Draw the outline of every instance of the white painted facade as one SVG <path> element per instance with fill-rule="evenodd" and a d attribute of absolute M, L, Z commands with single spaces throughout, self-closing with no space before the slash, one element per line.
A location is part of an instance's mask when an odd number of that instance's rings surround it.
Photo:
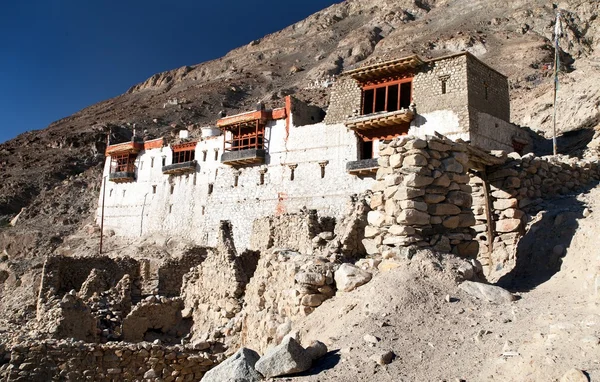
<path fill-rule="evenodd" d="M 198 164 L 196 172 L 186 175 L 166 175 L 162 173 L 163 157 L 166 165 L 171 164 L 172 153 L 169 147 L 141 151 L 136 159 L 137 172 L 135 182 L 115 183 L 108 180 L 110 169 L 110 157 L 106 160 L 104 171 L 106 194 L 104 210 L 104 228 L 114 230 L 118 236 L 135 237 L 153 235 L 181 237 L 199 244 L 215 245 L 219 220 L 230 220 L 233 226 L 236 245 L 240 250 L 248 247 L 253 221 L 258 218 L 280 213 L 297 211 L 303 207 L 318 210 L 319 215 L 340 218 L 346 210 L 347 203 L 352 195 L 369 189 L 374 179 L 357 177 L 346 172 L 346 162 L 357 160 L 357 137 L 342 124 L 326 125 L 322 123 L 304 126 L 293 126 L 293 115 L 287 136 L 285 120 L 272 121 L 267 124 L 265 132 L 268 156 L 265 164 L 234 168 L 219 162 L 223 149 L 223 136 L 204 137 L 199 140 L 195 150 L 195 157 Z M 101 216 L 102 196 L 101 191 L 97 216 L 98 223 Z M 321 179 L 321 164 L 325 165 L 325 174 Z M 291 169 L 295 164 L 294 179 L 291 180 Z M 264 172 L 264 184 L 260 184 L 261 172 Z M 237 173 L 239 177 L 236 188 L 234 178 Z M 213 190 L 209 195 L 209 184 L 213 184 Z"/>

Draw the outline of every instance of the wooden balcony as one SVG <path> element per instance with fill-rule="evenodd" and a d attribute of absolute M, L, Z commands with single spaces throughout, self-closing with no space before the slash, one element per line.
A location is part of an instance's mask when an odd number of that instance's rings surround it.
<path fill-rule="evenodd" d="M 119 172 L 114 172 L 109 174 L 109 181 L 115 182 L 116 183 L 120 183 L 131 182 L 135 181 L 135 172 L 121 171 Z"/>
<path fill-rule="evenodd" d="M 113 163 L 110 170 L 109 177 L 109 181 L 113 182 L 118 183 L 130 182 L 135 181 L 136 175 L 136 166 L 132 163 L 123 163 L 119 164 L 117 163 Z"/>
<path fill-rule="evenodd" d="M 398 111 L 386 112 L 381 112 L 358 116 L 350 118 L 345 122 L 346 127 L 359 131 L 363 131 L 380 128 L 406 125 L 406 124 L 411 122 L 414 117 L 414 113 L 407 109 L 396 110 Z"/>
<path fill-rule="evenodd" d="M 172 175 L 176 175 L 187 174 L 195 172 L 197 167 L 197 163 L 196 159 L 191 161 L 177 163 L 169 165 L 163 166 L 162 169 L 163 174 Z"/>
<path fill-rule="evenodd" d="M 346 165 L 346 170 L 349 174 L 358 175 L 371 175 L 377 172 L 379 167 L 377 158 L 372 158 L 370 159 L 366 159 L 355 161 L 348 162 Z"/>
<path fill-rule="evenodd" d="M 266 149 L 259 149 L 253 148 L 251 149 L 247 149 L 231 151 L 227 151 L 222 154 L 221 159 L 221 163 L 234 166 L 241 166 L 255 164 L 261 164 L 265 163 L 266 157 Z"/>

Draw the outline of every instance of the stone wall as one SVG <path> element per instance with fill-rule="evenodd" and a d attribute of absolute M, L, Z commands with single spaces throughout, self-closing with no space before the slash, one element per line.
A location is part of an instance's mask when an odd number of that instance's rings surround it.
<path fill-rule="evenodd" d="M 503 165 L 488 168 L 487 173 L 474 176 L 471 181 L 474 192 L 474 211 L 478 223 L 474 226 L 481 249 L 478 257 L 483 265 L 486 276 L 492 280 L 496 280 L 513 269 L 516 263 L 518 243 L 524 233 L 528 215 L 536 212 L 540 203 L 545 199 L 574 192 L 582 192 L 584 187 L 589 186 L 600 179 L 600 167 L 597 160 L 581 160 L 564 156 L 554 157 L 535 157 L 532 153 L 522 157 L 515 153 L 510 153 Z M 489 196 L 492 234 L 490 238 L 485 211 L 486 198 L 484 193 L 487 187 Z M 489 253 L 490 239 L 494 251 Z"/>
<path fill-rule="evenodd" d="M 435 130 L 453 139 L 462 138 L 468 140 L 469 124 L 467 69 L 467 60 L 465 54 L 445 59 L 430 61 L 419 69 L 413 80 L 413 101 L 416 105 L 417 114 L 411 124 L 410 134 L 422 137 L 433 135 Z M 442 81 L 446 81 L 446 94 L 442 93 Z"/>
<path fill-rule="evenodd" d="M 103 344 L 93 344 L 60 340 L 48 340 L 46 341 L 28 341 L 12 347 L 10 351 L 10 362 L 0 367 L 0 376 L 2 380 L 35 382 L 43 382 L 51 380 L 76 381 L 92 380 L 109 382 L 119 380 L 131 381 L 137 380 L 188 381 L 199 381 L 205 372 L 226 358 L 223 354 L 212 354 L 182 346 L 166 346 L 148 343 L 130 344 L 119 343 Z"/>
<path fill-rule="evenodd" d="M 503 75 L 482 62 L 470 54 L 463 55 L 466 60 L 466 77 L 468 85 L 468 104 L 471 109 L 488 114 L 504 121 L 510 121 L 510 101 L 508 79 Z M 476 121 L 471 120 L 471 128 L 476 131 L 477 128 Z"/>
<path fill-rule="evenodd" d="M 99 269 L 103 270 L 108 278 L 109 285 L 113 286 L 127 274 L 134 279 L 139 279 L 140 270 L 138 261 L 131 258 L 111 258 L 107 256 L 80 257 L 50 256 L 45 260 L 42 282 L 40 288 L 40 296 L 43 297 L 50 289 L 54 290 L 53 294 L 63 294 L 72 290 L 78 291 L 89 276 L 93 269 Z"/>
<path fill-rule="evenodd" d="M 302 126 L 314 124 L 323 121 L 325 113 L 319 106 L 309 105 L 293 97 L 289 97 L 289 101 L 290 105 L 289 109 L 291 110 L 291 124 L 294 126 Z"/>
<path fill-rule="evenodd" d="M 417 246 L 424 248 L 431 248 L 440 252 L 450 252 L 463 256 L 476 256 L 478 247 L 471 228 L 476 222 L 471 208 L 472 198 L 469 184 L 468 167 L 469 158 L 464 144 L 458 144 L 446 139 L 430 137 L 426 140 L 416 138 L 400 137 L 381 147 L 379 161 L 380 167 L 377 173 L 377 181 L 372 188 L 371 208 L 363 242 L 369 254 L 382 254 L 388 251 L 398 251 L 399 247 Z"/>
<path fill-rule="evenodd" d="M 244 310 L 241 317 L 242 323 L 241 344 L 263 353 L 269 345 L 278 344 L 284 336 L 292 330 L 294 321 L 311 313 L 326 300 L 335 294 L 333 274 L 338 265 L 329 261 L 327 258 L 302 255 L 293 251 L 276 249 L 262 253 L 255 273 L 247 287 L 244 299 Z"/>
<path fill-rule="evenodd" d="M 344 123 L 349 117 L 360 113 L 362 101 L 362 91 L 360 86 L 353 78 L 343 77 L 334 83 L 330 97 L 329 106 L 324 122 L 324 123 L 330 125 Z"/>
<path fill-rule="evenodd" d="M 208 249 L 203 247 L 193 247 L 179 257 L 168 259 L 161 264 L 158 270 L 158 294 L 165 296 L 172 297 L 180 295 L 184 274 L 188 273 L 190 269 L 199 265 L 205 260 L 208 254 Z"/>
<path fill-rule="evenodd" d="M 229 222 L 222 222 L 219 237 L 219 244 L 217 249 L 210 251 L 205 261 L 185 275 L 182 288 L 182 296 L 185 306 L 184 317 L 192 317 L 194 325 L 192 334 L 195 340 L 211 337 L 218 338 L 223 336 L 225 331 L 230 337 L 241 330 L 240 323 L 232 319 L 241 311 L 245 288 L 255 269 L 259 258 L 255 252 L 245 252 L 239 255 L 236 251 L 232 238 L 231 226 Z"/>

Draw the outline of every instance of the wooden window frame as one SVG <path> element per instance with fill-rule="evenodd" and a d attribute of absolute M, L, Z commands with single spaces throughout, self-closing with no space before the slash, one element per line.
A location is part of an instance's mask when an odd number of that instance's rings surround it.
<path fill-rule="evenodd" d="M 135 162 L 137 155 L 129 153 L 116 153 L 111 155 L 111 160 L 110 173 L 127 172 L 135 172 Z"/>
<path fill-rule="evenodd" d="M 384 108 L 385 108 L 384 112 L 387 112 L 388 106 L 388 98 L 389 88 L 392 86 L 398 85 L 397 107 L 396 110 L 401 110 L 401 99 L 402 91 L 401 93 L 402 84 L 409 83 L 411 84 L 410 93 L 410 101 L 412 104 L 414 91 L 413 77 L 404 78 L 395 80 L 381 82 L 374 84 L 366 84 L 362 86 L 361 113 L 361 115 L 366 115 L 376 113 L 377 93 L 377 89 L 386 88 L 385 95 Z M 372 111 L 369 113 L 365 113 L 365 92 L 373 89 L 373 100 Z"/>
<path fill-rule="evenodd" d="M 265 149 L 267 142 L 265 135 L 266 125 L 259 120 L 248 123 L 241 123 L 228 127 L 227 131 L 231 134 L 229 139 L 225 138 L 223 149 L 225 151 L 239 151 L 253 149 Z"/>

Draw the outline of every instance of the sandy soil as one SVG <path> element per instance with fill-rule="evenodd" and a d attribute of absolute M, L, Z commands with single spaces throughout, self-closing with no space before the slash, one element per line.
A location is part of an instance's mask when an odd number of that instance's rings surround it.
<path fill-rule="evenodd" d="M 305 345 L 315 338 L 325 342 L 332 352 L 305 375 L 281 380 L 294 381 L 557 381 L 570 369 L 575 368 L 585 371 L 592 382 L 600 380 L 600 292 L 598 284 L 600 280 L 600 241 L 596 228 L 600 223 L 600 187 L 583 195 L 557 199 L 548 204 L 554 223 L 549 229 L 537 229 L 527 235 L 536 235 L 539 248 L 545 248 L 544 242 L 560 236 L 569 223 L 564 221 L 564 216 L 573 217 L 577 227 L 572 236 L 561 236 L 567 254 L 559 261 L 560 271 L 549 277 L 535 278 L 535 269 L 529 269 L 527 278 L 514 279 L 511 286 L 520 299 L 512 303 L 497 305 L 477 300 L 457 288 L 453 260 L 418 257 L 389 272 L 379 274 L 369 283 L 352 292 L 341 294 L 328 301 L 298 325 Z M 370 357 L 391 350 L 397 356 L 388 366 L 379 366 Z M 373 335 L 380 339 L 375 345 L 365 341 L 364 335 Z M 584 217 L 579 211 L 583 208 L 597 212 Z M 537 287 L 526 279 L 543 281 Z M 454 299 L 446 301 L 447 293 Z"/>

